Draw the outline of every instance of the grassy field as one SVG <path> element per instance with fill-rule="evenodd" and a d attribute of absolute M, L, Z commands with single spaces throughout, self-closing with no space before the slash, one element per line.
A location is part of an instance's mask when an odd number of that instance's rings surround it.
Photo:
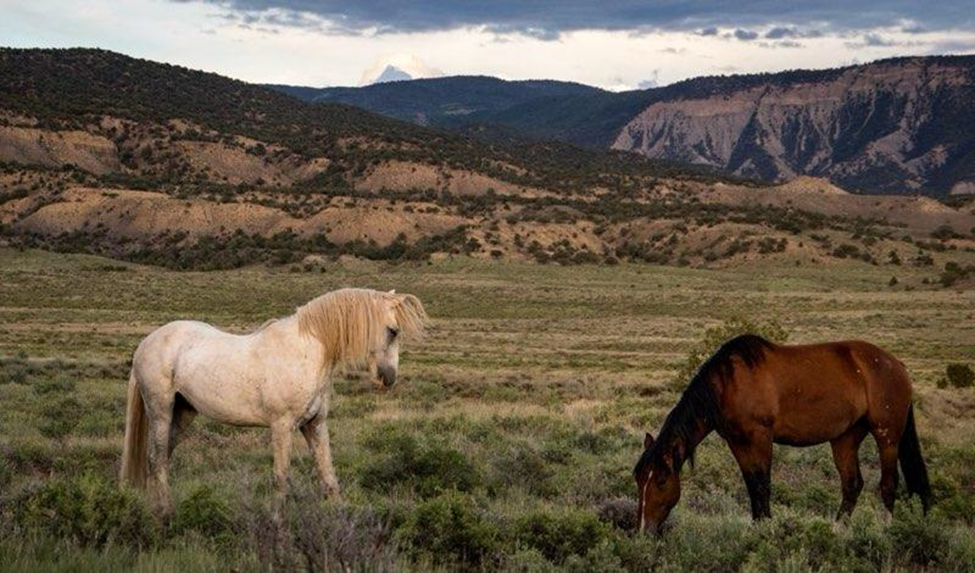
<path fill-rule="evenodd" d="M 0 570 L 259 570 L 271 568 L 384 569 L 473 568 L 519 570 L 828 570 L 973 569 L 975 562 L 975 388 L 937 387 L 949 362 L 975 362 L 975 293 L 932 286 L 935 270 L 848 263 L 799 267 L 769 262 L 726 271 L 637 265 L 565 267 L 455 259 L 417 265 L 338 261 L 315 273 L 263 268 L 227 272 L 179 273 L 86 256 L 0 250 Z M 271 533 L 268 505 L 271 485 L 271 453 L 266 430 L 234 429 L 199 419 L 174 454 L 171 479 L 178 511 L 167 525 L 152 520 L 140 495 L 115 487 L 123 428 L 128 360 L 142 336 L 168 320 L 193 317 L 233 331 L 247 331 L 325 291 L 347 285 L 415 293 L 425 302 L 434 323 L 426 340 L 405 350 L 397 387 L 380 393 L 355 372 L 337 380 L 330 428 L 344 503 L 320 503 L 314 493 L 313 465 L 303 444 L 295 449 L 288 531 Z M 878 463 L 870 438 L 860 454 L 867 485 L 852 519 L 834 523 L 840 487 L 828 447 L 777 448 L 773 477 L 773 520 L 751 524 L 743 482 L 724 442 L 712 435 L 700 446 L 696 468 L 685 468 L 683 497 L 661 539 L 627 531 L 636 491 L 631 473 L 646 429 L 656 431 L 680 393 L 673 372 L 708 329 L 738 316 L 780 324 L 792 343 L 863 337 L 884 347 L 905 361 L 915 380 L 918 426 L 936 494 L 936 507 L 927 518 L 902 498 L 892 519 L 877 499 Z"/>

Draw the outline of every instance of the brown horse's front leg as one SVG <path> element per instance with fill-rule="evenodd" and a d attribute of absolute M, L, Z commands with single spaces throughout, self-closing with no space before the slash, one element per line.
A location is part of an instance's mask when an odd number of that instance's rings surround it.
<path fill-rule="evenodd" d="M 764 431 L 750 435 L 746 441 L 729 441 L 729 445 L 740 467 L 750 498 L 753 519 L 760 519 L 770 517 L 770 512 L 772 440 L 770 435 Z"/>

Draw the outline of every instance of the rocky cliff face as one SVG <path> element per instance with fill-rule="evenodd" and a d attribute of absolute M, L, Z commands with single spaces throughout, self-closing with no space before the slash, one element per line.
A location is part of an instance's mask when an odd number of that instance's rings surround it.
<path fill-rule="evenodd" d="M 723 87 L 720 80 L 701 90 L 689 82 L 685 89 L 671 89 L 668 97 L 654 101 L 620 130 L 612 145 L 613 149 L 634 151 L 653 157 L 724 167 L 741 175 L 783 180 L 802 174 L 826 177 L 848 189 L 893 193 L 922 191 L 938 193 L 965 192 L 975 184 L 975 58 L 913 58 L 884 61 L 820 74 L 774 74 L 735 82 L 729 77 Z"/>

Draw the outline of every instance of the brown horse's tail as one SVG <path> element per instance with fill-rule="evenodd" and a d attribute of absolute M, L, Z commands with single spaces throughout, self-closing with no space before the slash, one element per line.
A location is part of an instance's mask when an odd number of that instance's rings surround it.
<path fill-rule="evenodd" d="M 120 476 L 120 481 L 136 488 L 144 488 L 146 484 L 148 471 L 148 462 L 146 445 L 148 436 L 148 421 L 142 396 L 133 371 L 130 377 L 128 388 L 127 415 Z"/>
<path fill-rule="evenodd" d="M 926 466 L 922 456 L 915 423 L 913 404 L 908 411 L 906 425 L 899 444 L 899 458 L 906 483 L 909 492 L 920 496 L 925 513 L 931 504 L 931 491 Z"/>

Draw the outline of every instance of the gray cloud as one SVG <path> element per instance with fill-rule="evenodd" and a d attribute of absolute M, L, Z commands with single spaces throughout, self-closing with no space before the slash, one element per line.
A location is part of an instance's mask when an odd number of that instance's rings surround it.
<path fill-rule="evenodd" d="M 857 49 L 867 47 L 875 48 L 876 47 L 915 47 L 923 44 L 916 41 L 897 41 L 886 37 L 876 33 L 868 33 L 863 35 L 861 41 L 856 41 L 844 42 L 847 47 Z"/>
<path fill-rule="evenodd" d="M 930 53 L 935 54 L 956 54 L 975 53 L 975 41 L 946 40 L 937 43 L 931 47 Z"/>
<path fill-rule="evenodd" d="M 745 41 L 749 41 L 758 38 L 759 34 L 753 31 L 741 29 L 736 29 L 733 34 L 736 39 Z"/>
<path fill-rule="evenodd" d="M 718 26 L 745 30 L 774 25 L 779 31 L 771 39 L 789 38 L 794 26 L 822 25 L 831 29 L 848 31 L 898 25 L 908 20 L 917 29 L 958 29 L 975 25 L 975 10 L 971 10 L 971 0 L 940 0 L 936 2 L 918 2 L 914 0 L 823 0 L 816 2 L 789 0 L 742 0 L 732 5 L 714 0 L 609 0 L 602 2 L 587 0 L 495 0 L 491 1 L 419 0 L 407 2 L 396 0 L 171 0 L 177 2 L 200 1 L 218 5 L 239 13 L 277 18 L 277 25 L 319 28 L 349 33 L 378 32 L 420 32 L 476 26 L 500 33 L 520 33 L 544 39 L 554 39 L 564 32 L 583 29 L 621 30 L 652 29 L 694 31 L 704 35 L 716 35 Z"/>
<path fill-rule="evenodd" d="M 797 32 L 795 28 L 787 27 L 775 27 L 770 30 L 765 34 L 765 38 L 770 39 L 776 39 L 791 38 L 796 36 Z"/>
<path fill-rule="evenodd" d="M 872 47 L 885 47 L 898 45 L 897 43 L 880 35 L 875 33 L 871 33 L 864 36 L 863 44 Z"/>
<path fill-rule="evenodd" d="M 792 26 L 784 27 L 778 26 L 772 28 L 765 33 L 764 38 L 776 40 L 790 38 L 818 38 L 824 34 L 820 31 L 815 29 L 807 30 L 801 30 Z"/>
<path fill-rule="evenodd" d="M 660 70 L 655 68 L 652 72 L 650 77 L 638 83 L 638 89 L 647 89 L 659 86 L 659 78 Z"/>

